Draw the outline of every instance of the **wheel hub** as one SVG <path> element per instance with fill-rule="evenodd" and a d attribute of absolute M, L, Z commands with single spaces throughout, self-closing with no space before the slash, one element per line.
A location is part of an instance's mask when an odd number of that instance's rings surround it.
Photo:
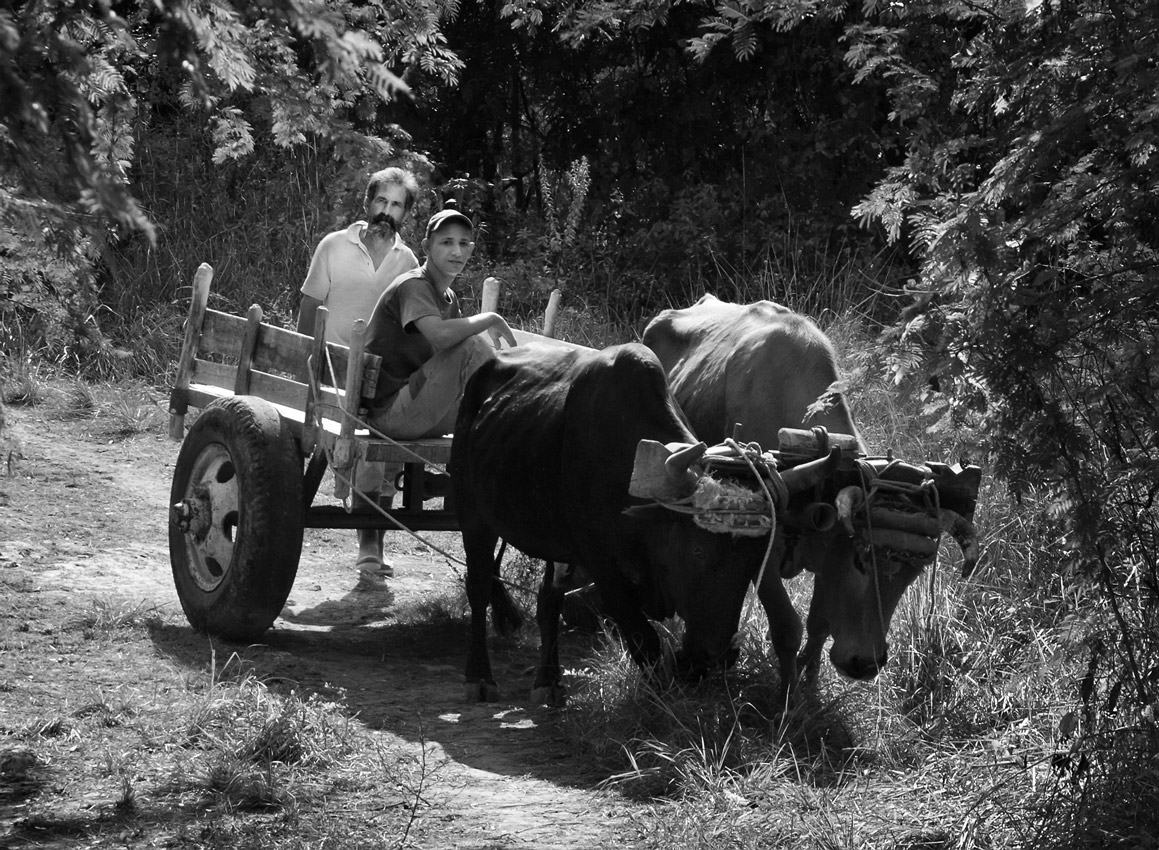
<path fill-rule="evenodd" d="M 184 498 L 171 507 L 171 520 L 183 533 L 187 555 L 186 566 L 191 577 L 202 590 L 212 593 L 222 582 L 231 568 L 236 532 L 240 519 L 239 487 L 236 468 L 228 449 L 222 444 L 214 443 L 205 447 L 195 460 Z"/>
<path fill-rule="evenodd" d="M 212 518 L 212 512 L 208 497 L 208 493 L 204 487 L 196 487 L 194 492 L 185 499 L 171 507 L 170 520 L 183 534 L 190 534 L 197 541 L 203 541 L 208 533 Z"/>

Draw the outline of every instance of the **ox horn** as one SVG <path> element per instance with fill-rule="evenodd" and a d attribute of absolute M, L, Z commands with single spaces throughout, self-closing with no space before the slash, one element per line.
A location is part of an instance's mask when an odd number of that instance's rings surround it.
<path fill-rule="evenodd" d="M 782 479 L 790 495 L 818 485 L 836 469 L 841 457 L 841 449 L 835 445 L 826 456 L 813 461 L 788 468 L 780 473 Z"/>
<path fill-rule="evenodd" d="M 865 500 L 864 491 L 860 486 L 850 485 L 839 491 L 835 500 L 838 518 L 849 536 L 854 535 L 854 530 L 852 517 L 855 510 L 861 507 Z"/>
<path fill-rule="evenodd" d="M 693 445 L 689 445 L 672 453 L 665 461 L 665 468 L 670 476 L 682 480 L 690 465 L 700 459 L 707 452 L 707 445 L 702 441 Z"/>
<path fill-rule="evenodd" d="M 962 571 L 962 578 L 969 578 L 978 562 L 980 556 L 977 530 L 972 522 L 954 511 L 943 507 L 939 512 L 939 518 L 942 530 L 947 531 L 956 541 L 961 549 L 964 559 Z"/>
<path fill-rule="evenodd" d="M 690 465 L 700 459 L 707 452 L 707 445 L 702 441 L 678 450 L 666 459 L 664 465 L 666 474 L 671 481 L 683 490 L 686 495 L 696 488 L 697 476 L 689 470 Z"/>

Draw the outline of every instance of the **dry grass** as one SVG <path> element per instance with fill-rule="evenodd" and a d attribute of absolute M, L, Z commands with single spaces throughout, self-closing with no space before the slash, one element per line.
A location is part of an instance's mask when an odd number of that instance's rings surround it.
<path fill-rule="evenodd" d="M 439 765 L 424 748 L 419 758 L 388 749 L 379 738 L 365 732 L 339 697 L 303 696 L 260 678 L 235 655 L 201 673 L 173 668 L 166 677 L 157 669 L 146 684 L 116 683 L 114 693 L 90 692 L 62 695 L 50 713 L 29 716 L 19 727 L 0 728 L 0 789 L 6 801 L 23 801 L 19 818 L 3 836 L 12 846 L 159 847 L 338 848 L 403 847 L 414 818 L 427 810 L 424 789 Z M 60 624 L 60 635 L 85 632 L 81 639 L 107 638 L 99 643 L 78 644 L 86 653 L 114 652 L 141 639 L 146 631 L 168 628 L 159 615 L 145 605 L 98 605 Z"/>

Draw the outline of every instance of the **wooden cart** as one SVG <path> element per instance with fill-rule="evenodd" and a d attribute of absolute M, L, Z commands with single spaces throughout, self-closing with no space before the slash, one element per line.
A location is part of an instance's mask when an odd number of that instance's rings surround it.
<path fill-rule="evenodd" d="M 365 322 L 355 322 L 350 348 L 324 342 L 327 311 L 320 308 L 313 337 L 263 323 L 262 309 L 254 304 L 244 318 L 207 308 L 213 268 L 203 263 L 195 275 L 182 352 L 170 401 L 170 437 L 183 442 L 174 469 L 170 503 L 169 545 L 173 576 L 183 610 L 194 628 L 231 640 L 253 640 L 267 630 L 283 608 L 296 576 L 305 528 L 405 528 L 416 531 L 458 529 L 443 467 L 450 458 L 451 438 L 398 441 L 371 434 L 362 420 L 364 399 L 374 396 L 380 358 L 364 351 Z M 334 471 L 336 497 L 348 501 L 355 460 L 402 462 L 401 505 L 384 510 L 313 504 L 328 466 Z M 517 340 L 572 346 L 550 337 L 516 331 Z M 494 309 L 498 287 L 491 278 L 485 284 L 484 309 Z M 189 407 L 202 409 L 186 433 L 184 420 Z"/>

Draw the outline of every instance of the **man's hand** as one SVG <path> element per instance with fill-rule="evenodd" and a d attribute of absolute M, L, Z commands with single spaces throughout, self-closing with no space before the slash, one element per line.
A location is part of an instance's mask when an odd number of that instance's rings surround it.
<path fill-rule="evenodd" d="M 503 342 L 506 342 L 508 347 L 513 347 L 518 344 L 511 329 L 505 319 L 497 313 L 493 313 L 494 318 L 488 328 L 487 331 L 495 348 L 498 349 L 502 348 Z"/>

